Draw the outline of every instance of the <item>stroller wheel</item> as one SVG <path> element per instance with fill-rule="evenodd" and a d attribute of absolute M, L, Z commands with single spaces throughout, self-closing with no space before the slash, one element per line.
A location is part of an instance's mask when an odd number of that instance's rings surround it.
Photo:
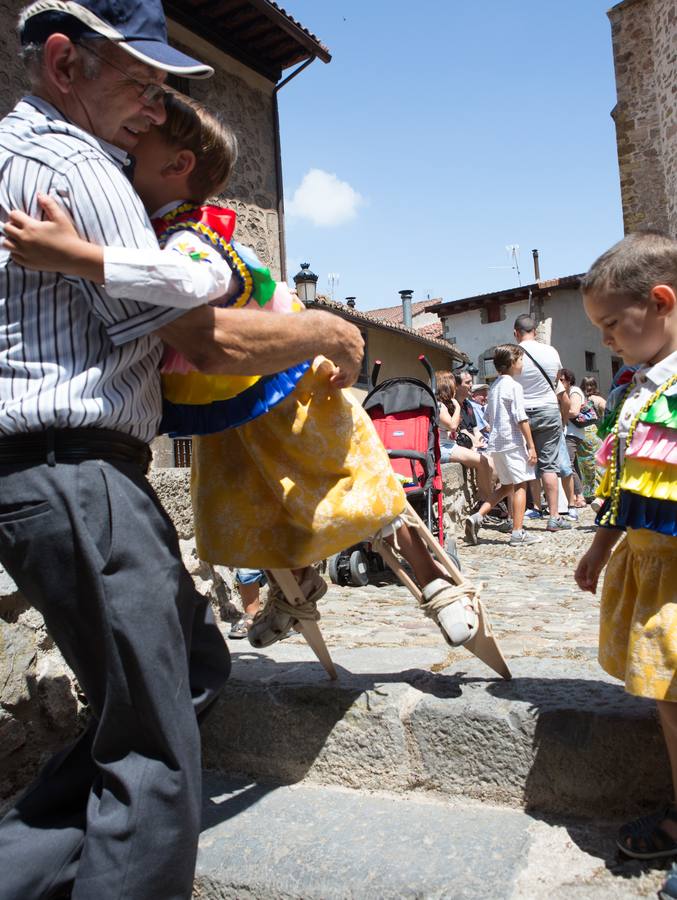
<path fill-rule="evenodd" d="M 367 585 L 369 581 L 368 566 L 367 560 L 365 554 L 360 550 L 356 550 L 350 554 L 349 562 L 351 582 L 353 586 L 363 586 Z"/>
<path fill-rule="evenodd" d="M 338 569 L 338 563 L 340 556 L 340 552 L 331 556 L 327 560 L 327 571 L 330 579 L 333 584 L 340 584 Z"/>

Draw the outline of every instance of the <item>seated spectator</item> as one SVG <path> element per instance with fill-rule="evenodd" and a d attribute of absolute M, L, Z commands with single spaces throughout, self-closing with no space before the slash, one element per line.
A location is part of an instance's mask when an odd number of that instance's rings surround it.
<path fill-rule="evenodd" d="M 487 498 L 492 494 L 493 472 L 490 459 L 475 448 L 479 441 L 476 420 L 473 412 L 467 401 L 472 379 L 469 373 L 465 372 L 459 376 L 447 371 L 436 372 L 437 390 L 437 398 L 440 405 L 440 424 L 447 434 L 441 436 L 441 447 L 445 447 L 441 457 L 442 463 L 451 461 L 460 463 L 466 467 L 474 470 L 477 474 L 478 491 L 482 500 Z M 463 387 L 459 388 L 459 378 L 465 377 Z"/>
<path fill-rule="evenodd" d="M 482 436 L 487 440 L 490 430 L 485 417 L 485 410 L 487 403 L 489 389 L 489 385 L 485 383 L 472 384 L 469 401 L 475 414 L 478 428 Z"/>

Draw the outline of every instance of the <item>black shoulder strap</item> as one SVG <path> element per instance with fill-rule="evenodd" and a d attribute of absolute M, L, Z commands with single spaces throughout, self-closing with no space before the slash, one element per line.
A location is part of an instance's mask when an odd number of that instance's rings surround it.
<path fill-rule="evenodd" d="M 546 380 L 549 386 L 556 395 L 556 390 L 550 378 L 544 369 L 522 344 L 518 346 L 520 346 L 523 351 L 531 360 L 541 373 Z"/>

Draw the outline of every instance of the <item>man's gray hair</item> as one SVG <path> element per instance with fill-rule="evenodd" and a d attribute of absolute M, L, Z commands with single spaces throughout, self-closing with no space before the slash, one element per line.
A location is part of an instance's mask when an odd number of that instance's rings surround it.
<path fill-rule="evenodd" d="M 77 42 L 77 51 L 82 63 L 82 74 L 88 80 L 96 80 L 101 73 L 102 63 L 93 53 L 87 52 L 88 47 L 100 54 L 102 46 L 108 42 L 100 39 L 83 39 Z M 44 56 L 44 44 L 32 42 L 21 47 L 19 54 L 30 80 L 33 84 L 40 80 Z"/>
<path fill-rule="evenodd" d="M 677 291 L 677 240 L 657 231 L 643 231 L 629 234 L 599 257 L 581 281 L 581 293 L 603 293 L 629 296 L 636 300 L 648 299 L 651 289 L 658 284 L 667 284 Z"/>
<path fill-rule="evenodd" d="M 527 314 L 522 314 L 515 319 L 514 326 L 514 330 L 520 334 L 524 334 L 534 332 L 536 329 L 536 323 L 534 319 Z"/>

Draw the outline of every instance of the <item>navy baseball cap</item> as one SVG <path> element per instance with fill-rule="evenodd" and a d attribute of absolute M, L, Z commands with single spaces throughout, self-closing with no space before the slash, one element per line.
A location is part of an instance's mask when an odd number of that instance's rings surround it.
<path fill-rule="evenodd" d="M 18 28 L 21 44 L 42 43 L 53 33 L 62 33 L 74 40 L 85 38 L 105 38 L 115 43 L 139 61 L 172 74 L 188 78 L 206 78 L 213 74 L 214 69 L 171 47 L 168 43 L 166 22 L 161 0 L 85 0 L 81 3 L 70 0 L 38 0 L 24 9 L 19 18 Z"/>

